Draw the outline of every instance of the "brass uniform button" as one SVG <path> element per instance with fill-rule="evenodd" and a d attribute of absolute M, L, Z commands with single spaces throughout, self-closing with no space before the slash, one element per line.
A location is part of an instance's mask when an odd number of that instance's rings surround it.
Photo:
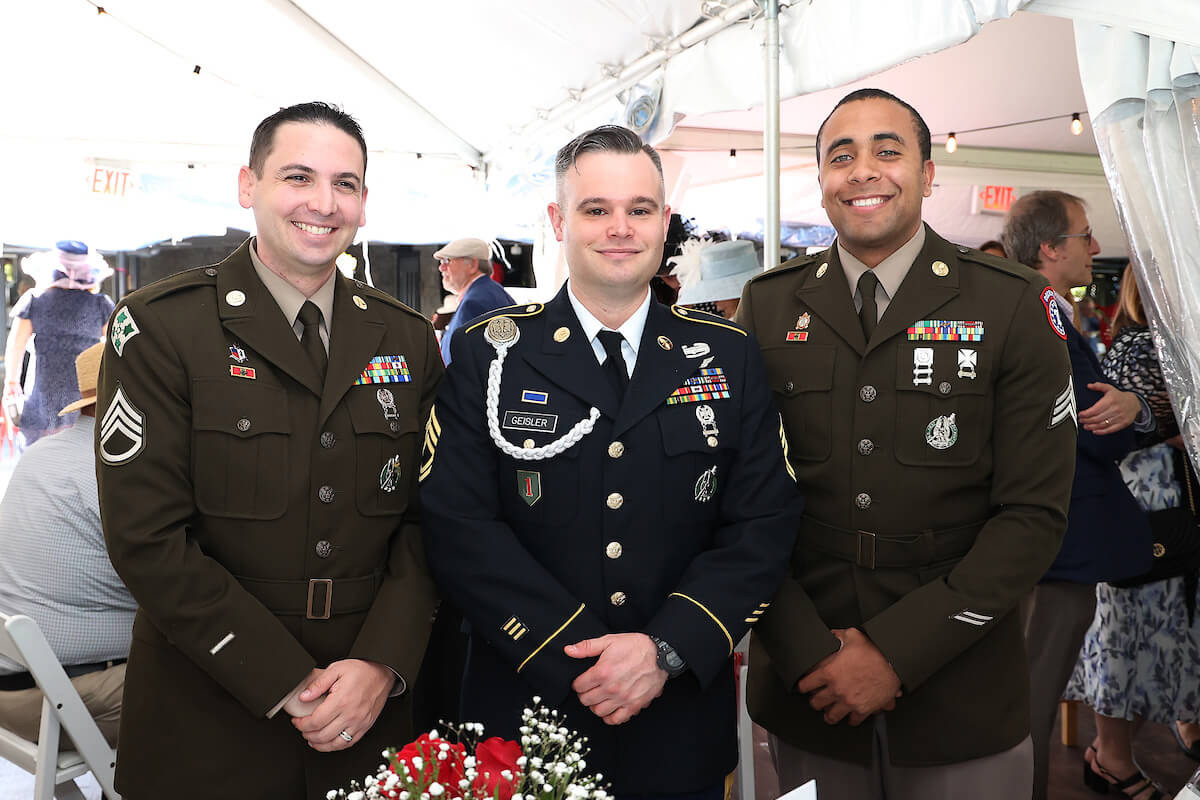
<path fill-rule="evenodd" d="M 333 502 L 336 494 L 335 490 L 330 485 L 322 485 L 318 492 L 318 497 L 322 503 L 328 504 Z"/>
<path fill-rule="evenodd" d="M 605 552 L 608 558 L 613 559 L 617 559 L 621 557 L 623 550 L 622 544 L 614 540 L 606 546 Z"/>
<path fill-rule="evenodd" d="M 251 421 L 247 418 L 242 418 L 237 421 L 236 426 L 238 431 L 243 432 L 247 432 L 251 427 Z"/>
<path fill-rule="evenodd" d="M 317 556 L 323 559 L 327 558 L 332 554 L 333 548 L 332 544 L 324 539 L 316 543 L 315 550 Z"/>
<path fill-rule="evenodd" d="M 866 510 L 870 508 L 872 501 L 871 496 L 865 492 L 857 495 L 855 501 L 856 506 L 861 510 Z"/>
<path fill-rule="evenodd" d="M 939 389 L 940 393 L 944 395 L 948 395 L 952 390 L 952 385 L 948 382 L 944 381 L 939 384 Z"/>
<path fill-rule="evenodd" d="M 718 446 L 719 442 L 718 438 L 715 436 L 708 436 L 706 440 L 708 446 L 714 448 Z"/>
<path fill-rule="evenodd" d="M 614 459 L 620 458 L 625 453 L 625 448 L 622 442 L 618 441 L 613 441 L 608 447 L 607 451 L 609 456 Z"/>
<path fill-rule="evenodd" d="M 610 601 L 613 606 L 621 606 L 625 603 L 627 598 L 624 592 L 616 591 L 610 597 Z"/>
<path fill-rule="evenodd" d="M 400 423 L 394 420 L 389 423 L 389 427 L 392 432 L 398 432 L 400 428 Z"/>
<path fill-rule="evenodd" d="M 332 449 L 336 444 L 336 436 L 331 432 L 326 431 L 321 434 L 320 441 L 321 446 L 326 449 Z"/>
<path fill-rule="evenodd" d="M 623 504 L 623 497 L 620 493 L 614 492 L 607 497 L 606 503 L 609 509 L 616 510 L 621 508 Z"/>
<path fill-rule="evenodd" d="M 877 397 L 878 393 L 874 386 L 866 385 L 862 387 L 861 386 L 859 394 L 862 401 L 866 403 L 872 403 Z"/>
<path fill-rule="evenodd" d="M 795 387 L 794 382 L 788 380 L 784 385 L 784 391 L 787 393 L 791 393 Z"/>
<path fill-rule="evenodd" d="M 861 455 L 866 456 L 870 455 L 873 451 L 875 446 L 871 439 L 864 438 L 858 442 L 858 451 Z"/>
<path fill-rule="evenodd" d="M 210 277 L 215 277 L 217 274 L 217 269 L 210 267 L 205 269 L 205 274 Z"/>

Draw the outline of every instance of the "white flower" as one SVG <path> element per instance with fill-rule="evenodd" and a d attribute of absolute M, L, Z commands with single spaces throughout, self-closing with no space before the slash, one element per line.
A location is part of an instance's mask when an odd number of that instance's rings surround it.
<path fill-rule="evenodd" d="M 429 740 L 437 740 L 441 738 L 439 733 L 436 729 L 432 729 L 429 734 Z"/>
<path fill-rule="evenodd" d="M 536 695 L 532 697 L 532 699 L 535 704 L 540 704 L 541 702 L 541 697 Z"/>
<path fill-rule="evenodd" d="M 423 770 L 423 761 L 422 757 L 418 756 L 414 756 L 412 759 L 412 765 L 415 769 L 419 770 Z"/>
<path fill-rule="evenodd" d="M 459 784 L 459 789 L 466 789 L 470 787 L 470 782 L 466 779 L 460 779 Z"/>
<path fill-rule="evenodd" d="M 406 790 L 402 790 L 399 795 L 398 800 L 410 800 L 411 794 Z"/>
<path fill-rule="evenodd" d="M 438 797 L 444 793 L 444 787 L 436 781 L 430 785 L 428 789 L 430 795 L 434 797 Z"/>
<path fill-rule="evenodd" d="M 500 772 L 502 778 L 506 780 L 513 780 L 513 774 L 509 769 L 505 769 Z"/>
<path fill-rule="evenodd" d="M 542 789 L 544 792 L 549 793 L 553 792 L 553 788 L 549 783 L 543 784 Z"/>
<path fill-rule="evenodd" d="M 469 769 L 476 767 L 476 759 L 472 756 L 466 756 L 463 761 L 464 768 Z"/>
<path fill-rule="evenodd" d="M 518 757 L 516 761 L 517 766 L 524 767 L 528 762 L 528 758 L 523 755 Z"/>
<path fill-rule="evenodd" d="M 365 794 L 361 791 L 355 791 L 347 795 L 347 800 L 363 800 Z"/>
<path fill-rule="evenodd" d="M 326 800 L 335 800 L 338 794 L 337 790 L 330 790 L 326 795 Z"/>
<path fill-rule="evenodd" d="M 444 751 L 439 751 L 436 758 L 440 761 L 445 761 L 447 757 L 447 753 Z"/>

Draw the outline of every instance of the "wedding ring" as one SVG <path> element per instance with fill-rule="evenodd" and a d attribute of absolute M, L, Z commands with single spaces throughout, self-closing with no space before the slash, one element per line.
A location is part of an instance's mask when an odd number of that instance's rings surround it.
<path fill-rule="evenodd" d="M 344 741 L 348 742 L 352 742 L 353 736 L 346 731 L 347 730 L 343 730 L 338 734 Z"/>
<path fill-rule="evenodd" d="M 1103 422 L 1105 426 L 1109 425 L 1109 419 L 1105 418 Z"/>

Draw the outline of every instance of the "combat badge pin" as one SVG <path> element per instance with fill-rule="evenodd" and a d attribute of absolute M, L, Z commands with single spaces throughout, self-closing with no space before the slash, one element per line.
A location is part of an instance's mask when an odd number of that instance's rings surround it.
<path fill-rule="evenodd" d="M 239 364 L 244 363 L 247 359 L 245 352 L 239 345 L 235 344 L 229 347 L 230 358 Z"/>
<path fill-rule="evenodd" d="M 517 470 L 518 492 L 522 499 L 527 505 L 532 506 L 542 497 L 542 490 L 540 472 L 524 470 Z"/>
<path fill-rule="evenodd" d="M 933 348 L 915 348 L 913 356 L 914 361 L 913 376 L 913 386 L 932 385 L 932 376 L 934 360 L 934 352 Z"/>
<path fill-rule="evenodd" d="M 379 476 L 379 484 L 382 491 L 389 493 L 394 492 L 398 485 L 401 473 L 401 463 L 400 456 L 396 454 L 386 461 L 381 469 Z"/>
<path fill-rule="evenodd" d="M 389 420 L 398 418 L 398 411 L 394 401 L 394 396 L 388 389 L 379 389 L 375 395 L 383 411 L 384 419 Z"/>
<path fill-rule="evenodd" d="M 975 380 L 977 376 L 976 368 L 977 366 L 977 352 L 973 349 L 958 349 L 958 377 L 971 380 Z"/>
<path fill-rule="evenodd" d="M 715 413 L 710 405 L 704 404 L 697 407 L 695 413 L 701 427 L 702 436 L 704 436 L 709 447 L 717 447 L 719 443 L 717 436 L 719 431 L 715 423 Z"/>
<path fill-rule="evenodd" d="M 944 450 L 954 445 L 958 437 L 958 431 L 955 420 L 956 414 L 952 413 L 948 416 L 940 416 L 931 421 L 926 428 L 925 436 L 927 444 L 938 450 Z"/>
<path fill-rule="evenodd" d="M 703 472 L 696 481 L 694 489 L 694 496 L 696 501 L 702 503 L 709 502 L 715 494 L 715 478 L 718 466 L 714 465 Z"/>
<path fill-rule="evenodd" d="M 690 345 L 683 345 L 682 350 L 685 356 L 690 359 L 704 357 L 710 353 L 710 346 L 704 342 L 698 342 Z"/>

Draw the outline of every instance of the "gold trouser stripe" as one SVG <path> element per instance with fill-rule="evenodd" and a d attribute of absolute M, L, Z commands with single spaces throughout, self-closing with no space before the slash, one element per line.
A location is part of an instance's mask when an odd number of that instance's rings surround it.
<path fill-rule="evenodd" d="M 720 629 L 726 637 L 729 644 L 729 653 L 732 654 L 734 647 L 733 641 L 727 629 L 715 615 L 701 603 L 695 599 L 687 595 L 677 592 L 673 592 L 669 596 L 674 596 L 682 598 L 694 604 L 706 613 Z"/>
<path fill-rule="evenodd" d="M 796 482 L 796 475 L 790 463 L 789 454 L 789 447 L 784 427 L 782 415 L 780 415 L 780 424 L 779 433 L 783 451 L 785 467 L 792 480 Z"/>
<path fill-rule="evenodd" d="M 724 783 L 724 793 L 723 800 L 730 800 L 735 780 L 736 772 L 731 772 L 726 777 Z"/>
<path fill-rule="evenodd" d="M 585 604 L 581 604 L 577 610 L 555 631 L 533 651 L 529 655 L 518 667 L 517 671 L 520 672 L 528 662 L 538 654 L 541 650 L 570 624 L 585 608 Z"/>

